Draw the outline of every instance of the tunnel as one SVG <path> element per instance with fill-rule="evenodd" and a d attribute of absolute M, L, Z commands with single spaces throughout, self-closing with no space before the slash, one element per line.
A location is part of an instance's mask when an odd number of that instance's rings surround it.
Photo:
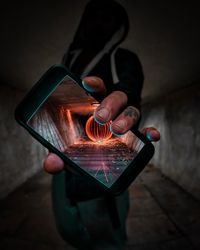
<path fill-rule="evenodd" d="M 200 58 L 200 22 L 199 9 L 197 1 L 159 1 L 117 0 L 127 11 L 130 22 L 130 29 L 127 37 L 120 46 L 136 53 L 141 62 L 144 74 L 144 83 L 142 91 L 140 130 L 144 127 L 155 127 L 160 133 L 161 137 L 158 142 L 153 142 L 155 149 L 154 156 L 129 187 L 129 209 L 126 224 L 127 235 L 126 250 L 171 250 L 180 249 L 184 250 L 200 249 L 200 111 L 200 78 L 199 74 Z M 70 44 L 80 21 L 84 8 L 88 1 L 84 0 L 36 1 L 11 1 L 1 3 L 0 16 L 1 37 L 0 98 L 0 167 L 0 230 L 1 234 L 0 249 L 4 250 L 17 249 L 54 249 L 58 250 L 67 249 L 71 250 L 76 249 L 72 244 L 63 240 L 57 229 L 52 204 L 52 175 L 45 172 L 43 168 L 43 162 L 48 152 L 39 142 L 34 139 L 15 121 L 14 114 L 15 108 L 30 89 L 52 65 L 61 63 L 62 58 Z M 104 246 L 98 246 L 94 249 L 104 250 Z M 102 231 L 101 235 L 102 239 L 107 235 Z"/>

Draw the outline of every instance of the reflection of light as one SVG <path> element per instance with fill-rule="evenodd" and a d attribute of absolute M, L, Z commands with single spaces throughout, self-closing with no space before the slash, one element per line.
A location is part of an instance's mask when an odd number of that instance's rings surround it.
<path fill-rule="evenodd" d="M 104 124 L 106 125 L 101 125 L 99 124 L 95 121 L 93 116 L 91 116 L 87 121 L 85 129 L 86 131 L 87 136 L 93 141 L 96 142 L 101 143 L 106 141 L 112 137 L 112 132 L 110 130 L 110 123 Z"/>
<path fill-rule="evenodd" d="M 76 132 L 75 131 L 73 122 L 70 110 L 68 108 L 66 111 L 67 118 L 69 123 L 70 133 L 71 138 L 74 138 L 75 140 L 76 136 Z"/>

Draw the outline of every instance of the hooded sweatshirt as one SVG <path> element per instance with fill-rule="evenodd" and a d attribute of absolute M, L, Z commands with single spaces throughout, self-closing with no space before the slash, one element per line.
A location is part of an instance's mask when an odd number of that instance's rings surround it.
<path fill-rule="evenodd" d="M 116 90 L 124 91 L 128 97 L 128 105 L 132 105 L 140 109 L 141 92 L 144 78 L 140 62 L 136 54 L 126 49 L 119 48 L 120 43 L 122 43 L 128 34 L 129 28 L 129 23 L 127 14 L 124 8 L 118 3 L 112 0 L 90 0 L 86 7 L 76 33 L 72 42 L 64 56 L 62 62 L 65 66 L 69 68 L 73 73 L 82 78 L 86 76 L 96 76 L 102 78 L 106 86 L 107 94 L 108 94 Z M 98 197 L 103 195 L 102 190 L 94 183 L 85 179 L 84 177 L 73 174 L 69 172 L 66 172 L 66 196 L 76 202 Z"/>
<path fill-rule="evenodd" d="M 140 108 L 141 92 L 144 78 L 140 62 L 136 54 L 128 50 L 119 47 L 126 37 L 129 30 L 129 22 L 126 12 L 122 6 L 113 0 L 91 0 L 86 7 L 73 40 L 63 58 L 63 64 L 79 77 L 90 76 L 97 76 L 103 79 L 107 89 L 108 94 L 115 90 L 120 90 L 126 93 L 128 97 L 128 104 Z M 128 195 L 128 191 L 116 197 L 112 197 L 102 191 L 96 184 L 82 176 L 73 174 L 69 171 L 63 171 L 53 177 L 53 200 L 54 210 L 59 230 L 64 239 L 70 242 L 81 249 L 123 249 L 126 238 L 126 226 L 125 222 L 127 217 L 129 204 Z"/>
<path fill-rule="evenodd" d="M 118 3 L 112 0 L 90 0 L 86 7 L 73 40 L 63 58 L 62 63 L 78 76 L 82 78 L 86 76 L 97 76 L 103 79 L 107 89 L 107 95 L 115 90 L 119 90 L 125 92 L 128 97 L 128 105 L 132 105 L 140 109 L 141 94 L 144 78 L 141 64 L 136 54 L 126 49 L 120 48 L 119 45 L 126 39 L 129 29 L 129 22 L 127 14 L 124 8 Z"/>

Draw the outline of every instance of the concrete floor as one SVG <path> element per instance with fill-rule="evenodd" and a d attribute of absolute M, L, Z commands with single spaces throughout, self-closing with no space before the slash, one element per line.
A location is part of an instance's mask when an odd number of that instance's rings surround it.
<path fill-rule="evenodd" d="M 171 181 L 165 177 L 154 167 L 149 165 L 145 169 L 130 188 L 131 202 L 131 206 L 127 226 L 129 239 L 127 245 L 127 250 L 166 250 L 171 249 L 175 250 L 179 249 L 183 250 L 200 249 L 200 202 L 196 200 Z M 5 199 L 0 202 L 0 250 L 7 250 L 15 249 L 26 250 L 48 250 L 73 250 L 74 248 L 65 244 L 56 231 L 51 205 L 51 196 L 50 192 L 51 176 L 43 172 L 41 172 L 15 191 Z"/>

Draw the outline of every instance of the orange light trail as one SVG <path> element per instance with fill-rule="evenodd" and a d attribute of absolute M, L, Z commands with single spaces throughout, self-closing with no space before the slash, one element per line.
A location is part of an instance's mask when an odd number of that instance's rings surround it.
<path fill-rule="evenodd" d="M 76 137 L 76 132 L 74 128 L 74 123 L 73 122 L 71 113 L 69 109 L 67 109 L 66 112 L 66 114 L 69 124 L 71 135 L 71 137 L 75 139 Z"/>

